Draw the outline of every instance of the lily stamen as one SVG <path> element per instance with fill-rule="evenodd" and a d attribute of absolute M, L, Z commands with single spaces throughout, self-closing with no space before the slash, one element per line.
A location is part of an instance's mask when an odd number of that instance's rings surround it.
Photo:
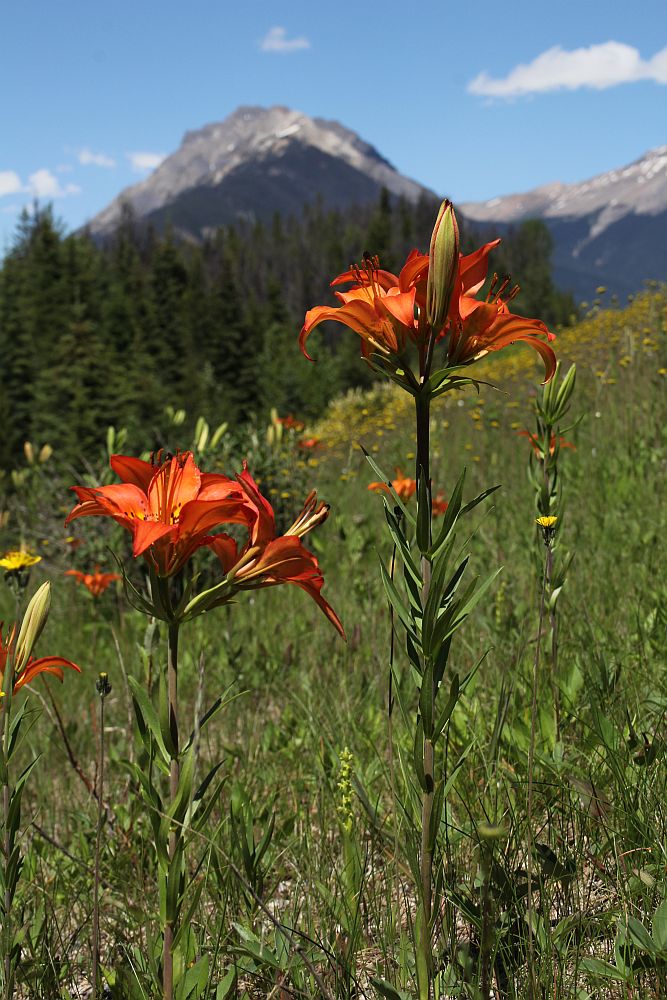
<path fill-rule="evenodd" d="M 323 502 L 317 505 L 317 496 L 316 491 L 311 491 L 306 500 L 303 508 L 293 524 L 285 533 L 286 536 L 302 537 L 319 524 L 324 522 L 328 516 L 330 508 L 329 505 Z"/>

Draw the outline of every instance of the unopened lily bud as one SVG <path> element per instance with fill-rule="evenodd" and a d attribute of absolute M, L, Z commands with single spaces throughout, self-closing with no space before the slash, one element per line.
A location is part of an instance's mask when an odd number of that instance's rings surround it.
<path fill-rule="evenodd" d="M 43 445 L 39 453 L 39 462 L 42 464 L 46 462 L 50 458 L 53 453 L 53 449 L 51 445 L 47 443 Z"/>
<path fill-rule="evenodd" d="M 427 291 L 427 320 L 433 330 L 439 331 L 446 318 L 457 275 L 459 252 L 459 235 L 457 222 L 452 204 L 448 199 L 441 204 L 432 234 L 429 255 L 429 265 Z"/>
<path fill-rule="evenodd" d="M 33 446 L 30 441 L 24 441 L 24 453 L 25 457 L 29 464 L 34 464 L 34 459 L 35 459 Z"/>
<path fill-rule="evenodd" d="M 16 675 L 20 674 L 26 665 L 39 638 L 48 618 L 50 607 L 50 583 L 47 581 L 38 589 L 31 599 L 25 612 L 17 640 L 15 669 Z"/>

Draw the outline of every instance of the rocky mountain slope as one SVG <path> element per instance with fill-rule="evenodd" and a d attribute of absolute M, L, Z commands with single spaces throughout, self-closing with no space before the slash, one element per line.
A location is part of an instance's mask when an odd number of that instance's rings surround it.
<path fill-rule="evenodd" d="M 638 291 L 645 279 L 667 280 L 667 144 L 650 151 L 630 165 L 609 171 L 578 184 L 553 183 L 523 193 L 494 198 L 485 202 L 460 204 L 460 210 L 470 221 L 502 229 L 528 218 L 540 218 L 548 225 L 554 240 L 554 268 L 557 285 L 571 288 L 579 297 L 588 298 L 594 295 L 596 286 L 603 285 L 621 295 Z"/>
<path fill-rule="evenodd" d="M 339 208 L 375 202 L 382 188 L 415 204 L 421 196 L 437 199 L 433 191 L 400 174 L 375 148 L 338 122 L 315 118 L 281 106 L 267 108 L 243 106 L 223 121 L 186 133 L 180 147 L 142 182 L 124 190 L 109 206 L 90 221 L 87 228 L 95 239 L 102 242 L 112 234 L 125 204 L 131 206 L 138 221 L 161 232 L 168 224 L 180 238 L 199 241 L 219 226 L 244 220 L 270 219 L 274 213 L 299 215 L 304 205 L 321 197 L 326 205 Z M 576 184 L 551 183 L 524 193 L 493 198 L 487 202 L 458 204 L 461 213 L 485 234 L 500 235 L 526 218 L 540 218 L 548 225 L 554 240 L 554 278 L 560 287 L 571 291 L 580 299 L 591 299 L 600 284 L 621 296 L 640 290 L 645 279 L 667 280 L 667 145 L 652 150 L 633 163 Z"/>
<path fill-rule="evenodd" d="M 340 208 L 376 200 L 382 187 L 415 203 L 423 193 L 435 199 L 434 193 L 400 174 L 373 147 L 335 121 L 314 118 L 284 107 L 241 107 L 223 121 L 186 134 L 179 149 L 143 181 L 126 189 L 87 225 L 93 237 L 102 238 L 111 233 L 119 220 L 123 204 L 131 205 L 137 218 L 161 230 L 167 222 L 183 237 L 198 240 L 218 226 L 242 219 L 269 219 L 275 211 L 284 215 L 299 214 L 305 204 L 321 196 L 327 205 Z"/>

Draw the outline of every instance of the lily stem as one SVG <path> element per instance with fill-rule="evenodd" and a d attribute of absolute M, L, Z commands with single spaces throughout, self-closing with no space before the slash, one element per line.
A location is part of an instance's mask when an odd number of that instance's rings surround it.
<path fill-rule="evenodd" d="M 432 739 L 424 737 L 423 754 L 424 788 L 422 798 L 420 869 L 422 915 L 423 919 L 418 944 L 422 954 L 422 964 L 427 976 L 426 989 L 420 983 L 420 1000 L 429 1000 L 432 993 L 432 902 L 433 842 L 431 833 L 435 786 L 435 754 Z M 417 497 L 425 496 L 428 507 L 429 533 L 429 546 L 431 538 L 430 423 L 430 396 L 426 391 L 416 394 L 416 429 L 417 441 L 416 464 Z M 431 562 L 423 555 L 421 562 L 422 588 L 422 608 L 426 603 L 430 587 L 431 573 Z M 426 484 L 426 491 L 420 489 L 422 481 Z"/>
<path fill-rule="evenodd" d="M 170 768 L 170 803 L 173 804 L 177 796 L 179 783 L 179 775 L 178 698 L 177 680 L 179 624 L 172 621 L 169 625 L 168 640 L 168 680 L 169 726 L 172 746 Z M 164 1000 L 173 1000 L 173 945 L 175 930 L 173 921 L 168 916 L 164 928 L 163 951 L 163 986 Z M 169 834 L 168 856 L 171 862 L 176 852 L 179 833 L 174 825 Z M 168 877 L 176 877 L 171 872 Z"/>
<path fill-rule="evenodd" d="M 2 929 L 4 960 L 4 991 L 6 1000 L 12 1000 L 13 992 L 11 957 L 12 936 L 11 915 L 11 908 L 12 902 L 10 881 L 8 877 L 10 856 L 12 846 L 9 822 L 10 800 L 10 792 L 8 772 L 9 763 L 8 752 L 10 713 L 10 694 L 5 693 L 3 712 L 3 744 L 2 748 L 4 771 L 4 778 L 2 791 L 3 807 L 3 863 L 5 870 L 5 885 L 3 913 L 3 925 Z M 12 677 L 9 670 L 7 675 Z"/>
<path fill-rule="evenodd" d="M 93 942 L 92 969 L 93 1000 L 97 1000 L 98 994 L 98 976 L 100 944 L 99 916 L 100 859 L 102 834 L 105 818 L 105 813 L 103 803 L 104 788 L 105 738 L 104 726 L 105 722 L 105 702 L 106 692 L 103 688 L 100 692 L 98 777 L 97 796 L 97 823 L 94 864 L 93 926 L 92 930 Z"/>
<path fill-rule="evenodd" d="M 9 745 L 10 735 L 11 709 L 15 676 L 16 656 L 16 640 L 10 652 L 2 681 L 2 713 L 3 727 L 2 750 L 3 776 L 2 796 L 3 810 L 3 851 L 4 881 L 5 887 L 3 903 L 2 948 L 4 960 L 4 992 L 5 1000 L 12 1000 L 14 991 L 12 959 L 13 931 L 11 914 L 15 881 L 10 878 L 10 861 L 15 839 L 10 824 L 11 789 L 9 775 L 10 749 Z M 20 598 L 20 591 L 17 591 L 15 620 L 17 630 L 19 626 Z"/>

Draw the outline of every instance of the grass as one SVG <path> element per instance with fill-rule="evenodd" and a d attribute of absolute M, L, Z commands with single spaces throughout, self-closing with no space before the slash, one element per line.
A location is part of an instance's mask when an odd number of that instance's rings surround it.
<path fill-rule="evenodd" d="M 566 522 L 562 544 L 575 554 L 560 606 L 560 732 L 544 662 L 540 674 L 532 836 L 527 831 L 527 760 L 540 572 L 535 556 L 533 495 L 526 474 L 529 445 L 516 431 L 529 427 L 537 368 L 530 352 L 516 348 L 491 361 L 477 375 L 499 379 L 506 392 L 467 393 L 434 407 L 434 485 L 448 494 L 466 464 L 468 496 L 498 482 L 503 487 L 476 515 L 470 562 L 482 579 L 501 564 L 504 570 L 461 633 L 454 666 L 463 674 L 487 654 L 453 714 L 447 747 L 449 773 L 459 766 L 438 829 L 443 858 L 437 937 L 440 996 L 481 997 L 485 975 L 500 998 L 526 997 L 526 842 L 535 842 L 535 968 L 540 997 L 559 998 L 665 997 L 666 985 L 667 803 L 665 774 L 667 606 L 664 482 L 667 453 L 667 295 L 654 287 L 623 310 L 600 310 L 559 340 L 559 357 L 577 361 L 579 379 L 572 411 L 584 418 L 568 435 L 577 449 L 564 451 Z M 333 504 L 330 521 L 312 540 L 327 579 L 324 593 L 344 622 L 349 640 L 345 646 L 298 588 L 274 588 L 183 627 L 181 689 L 186 720 L 229 688 L 235 696 L 204 733 L 199 765 L 222 758 L 225 786 L 191 860 L 190 886 L 203 888 L 190 922 L 189 957 L 209 960 L 191 994 L 208 998 L 375 997 L 374 976 L 391 982 L 396 997 L 414 997 L 411 855 L 416 851 L 418 795 L 413 787 L 410 732 L 395 709 L 390 752 L 387 719 L 391 624 L 378 573 L 378 558 L 390 563 L 380 500 L 365 488 L 374 476 L 355 443 L 361 440 L 385 470 L 413 467 L 412 417 L 401 398 L 384 387 L 336 402 L 313 433 L 325 442 L 298 470 Z M 101 858 L 101 962 L 115 997 L 153 997 L 158 901 L 147 820 L 126 761 L 140 761 L 126 676 L 153 682 L 166 656 L 166 626 L 149 628 L 112 588 L 96 604 L 63 573 L 65 491 L 50 510 L 38 496 L 39 470 L 22 485 L 25 529 L 36 523 L 48 541 L 30 587 L 47 575 L 54 584 L 53 610 L 38 652 L 65 655 L 82 665 L 82 677 L 68 676 L 64 685 L 38 683 L 28 698 L 36 716 L 22 754 L 42 754 L 25 795 L 23 813 L 25 865 L 15 918 L 22 929 L 21 997 L 83 996 L 90 969 L 96 803 L 74 765 L 95 784 L 98 740 L 97 672 L 106 670 L 114 689 L 106 701 L 107 807 Z M 394 664 L 399 691 L 412 709 L 405 652 L 398 644 Z M 6 548 L 17 545 L 15 513 L 5 528 Z M 0 597 L 4 620 L 13 615 L 9 590 Z M 91 539 L 99 525 L 87 521 L 76 534 Z"/>

